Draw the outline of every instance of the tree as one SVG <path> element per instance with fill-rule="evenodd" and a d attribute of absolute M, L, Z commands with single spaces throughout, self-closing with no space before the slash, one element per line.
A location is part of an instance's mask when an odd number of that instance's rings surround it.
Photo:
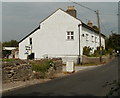
<path fill-rule="evenodd" d="M 115 50 L 115 51 L 119 50 L 120 52 L 120 34 L 118 34 L 114 33 L 110 35 L 109 38 L 106 39 L 106 50 L 110 49 L 110 48 Z"/>
<path fill-rule="evenodd" d="M 15 40 L 10 40 L 12 41 L 3 42 L 2 45 L 4 47 L 18 47 L 18 42 Z"/>

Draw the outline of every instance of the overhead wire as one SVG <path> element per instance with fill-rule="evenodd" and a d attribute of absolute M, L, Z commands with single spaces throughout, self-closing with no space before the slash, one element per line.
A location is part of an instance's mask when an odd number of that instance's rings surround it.
<path fill-rule="evenodd" d="M 80 3 L 75 2 L 71 0 L 68 0 L 73 3 L 81 6 L 94 12 L 96 12 L 96 11 L 90 8 L 80 4 Z"/>
<path fill-rule="evenodd" d="M 83 5 L 79 3 L 75 2 L 71 0 L 68 0 L 71 2 L 85 8 L 91 10 L 93 12 L 97 13 L 97 11 Z M 103 13 L 99 13 L 99 15 L 109 15 L 114 16 L 118 16 L 120 14 L 115 14 Z M 107 30 L 103 24 L 101 20 L 100 21 L 100 22 L 105 31 L 107 31 Z"/>
<path fill-rule="evenodd" d="M 79 3 L 75 2 L 71 0 L 68 0 L 71 2 L 80 6 L 90 10 L 96 13 L 97 11 L 85 6 Z M 98 13 L 101 15 L 111 15 L 116 16 L 120 14 L 115 14 L 103 13 Z"/>

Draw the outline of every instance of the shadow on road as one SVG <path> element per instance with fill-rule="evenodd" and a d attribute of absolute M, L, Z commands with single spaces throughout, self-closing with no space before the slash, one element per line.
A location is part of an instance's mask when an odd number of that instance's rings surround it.
<path fill-rule="evenodd" d="M 17 97 L 22 96 L 20 97 L 27 96 L 37 96 L 35 97 L 40 96 L 94 96 L 90 94 L 87 94 L 81 95 L 75 92 L 71 92 L 67 94 L 59 94 L 52 92 L 45 93 L 41 92 L 31 92 L 33 93 L 21 94 L 12 95 L 15 97 L 19 96 Z M 3 96 L 3 98 L 6 97 L 7 97 L 7 96 Z M 8 96 L 8 97 L 9 97 L 10 96 Z"/>

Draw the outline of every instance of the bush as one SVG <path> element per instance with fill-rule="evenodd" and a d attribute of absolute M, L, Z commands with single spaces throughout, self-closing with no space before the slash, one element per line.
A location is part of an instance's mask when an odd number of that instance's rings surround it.
<path fill-rule="evenodd" d="M 99 47 L 97 47 L 96 51 L 95 49 L 93 54 L 90 54 L 90 52 L 92 49 L 92 48 L 85 46 L 83 49 L 83 55 L 85 55 L 91 57 L 98 57 L 100 54 L 99 48 L 100 49 Z M 106 55 L 107 53 L 107 52 L 102 46 L 102 55 Z M 109 50 L 109 53 L 113 52 L 111 51 L 113 50 Z"/>
<path fill-rule="evenodd" d="M 100 55 L 100 51 L 97 49 L 98 50 L 94 50 L 94 56 L 98 57 Z M 108 52 L 104 49 L 102 49 L 102 55 L 106 55 L 107 53 Z"/>
<path fill-rule="evenodd" d="M 104 48 L 102 51 L 102 55 L 106 55 L 107 53 L 107 52 Z"/>
<path fill-rule="evenodd" d="M 83 55 L 90 56 L 90 51 L 93 50 L 89 47 L 85 46 L 83 49 Z"/>
<path fill-rule="evenodd" d="M 37 63 L 33 63 L 32 66 L 32 70 L 36 71 L 37 72 L 43 72 L 43 73 L 47 72 L 50 67 L 50 63 L 54 63 L 53 62 L 52 60 L 47 60 Z"/>
<path fill-rule="evenodd" d="M 108 49 L 108 54 L 112 55 L 113 53 L 113 49 L 111 48 Z"/>

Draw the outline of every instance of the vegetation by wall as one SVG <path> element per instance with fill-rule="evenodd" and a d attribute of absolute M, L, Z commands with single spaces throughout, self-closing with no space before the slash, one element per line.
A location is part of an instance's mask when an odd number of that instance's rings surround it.
<path fill-rule="evenodd" d="M 17 59 L 19 60 L 3 60 L 2 65 L 2 75 L 3 83 L 11 82 L 16 81 L 24 81 L 34 79 L 49 78 L 53 78 L 54 74 L 59 73 L 62 71 L 62 63 L 61 59 L 50 59 L 34 60 L 30 61 L 26 60 L 21 60 Z"/>

